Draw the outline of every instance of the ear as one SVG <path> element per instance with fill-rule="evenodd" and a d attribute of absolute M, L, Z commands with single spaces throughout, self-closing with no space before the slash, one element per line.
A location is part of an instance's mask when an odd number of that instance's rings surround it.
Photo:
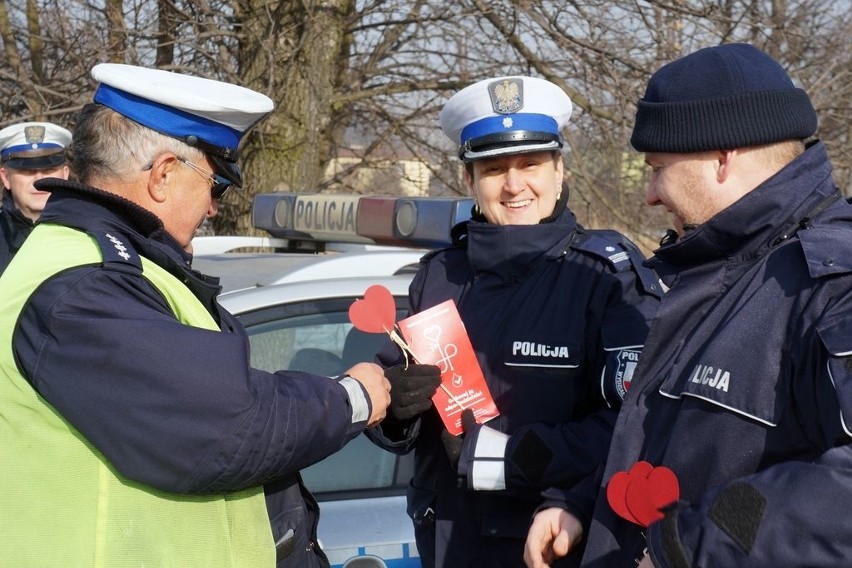
<path fill-rule="evenodd" d="M 163 203 L 166 199 L 169 185 L 173 182 L 172 178 L 176 175 L 176 169 L 179 163 L 175 155 L 171 153 L 163 153 L 154 160 L 150 169 L 147 184 L 147 193 L 151 200 L 157 203 Z"/>
<path fill-rule="evenodd" d="M 474 182 L 473 177 L 471 172 L 472 172 L 473 167 L 469 168 L 465 167 L 464 170 L 464 179 L 467 186 L 468 191 L 469 195 L 475 199 L 477 198 L 474 188 Z"/>
<path fill-rule="evenodd" d="M 739 155 L 736 149 L 732 150 L 722 150 L 718 151 L 716 159 L 716 175 L 717 181 L 719 184 L 726 182 L 733 173 Z"/>
<path fill-rule="evenodd" d="M 8 179 L 7 171 L 5 167 L 0 167 L 0 179 L 2 182 L 4 188 L 7 189 L 11 189 L 11 185 Z"/>
<path fill-rule="evenodd" d="M 561 188 L 565 173 L 564 168 L 564 164 L 561 155 L 557 153 L 555 157 L 556 182 L 557 186 Z"/>

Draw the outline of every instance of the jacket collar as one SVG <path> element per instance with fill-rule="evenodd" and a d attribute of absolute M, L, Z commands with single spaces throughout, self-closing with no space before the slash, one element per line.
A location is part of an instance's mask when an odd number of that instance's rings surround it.
<path fill-rule="evenodd" d="M 554 214 L 536 225 L 495 225 L 485 222 L 472 220 L 467 225 L 467 248 L 469 262 L 476 275 L 492 274 L 507 282 L 517 281 L 526 276 L 530 265 L 542 260 L 554 260 L 564 255 L 576 228 L 576 217 L 566 206 L 567 194 L 557 204 Z"/>
<path fill-rule="evenodd" d="M 50 178 L 36 181 L 36 187 L 41 190 L 51 192 L 51 197 L 38 222 L 53 222 L 89 231 L 116 230 L 135 241 L 135 245 L 147 240 L 162 244 L 187 265 L 191 258 L 165 229 L 160 219 L 148 210 L 119 195 L 73 181 Z"/>
<path fill-rule="evenodd" d="M 161 266 L 180 279 L 208 306 L 212 305 L 212 300 L 219 292 L 218 278 L 206 276 L 190 268 L 192 256 L 184 250 L 176 240 L 167 233 L 160 219 L 151 212 L 116 194 L 76 182 L 51 178 L 36 181 L 38 189 L 51 192 L 51 196 L 38 222 L 50 222 L 90 232 L 114 231 L 128 239 L 138 253 Z"/>

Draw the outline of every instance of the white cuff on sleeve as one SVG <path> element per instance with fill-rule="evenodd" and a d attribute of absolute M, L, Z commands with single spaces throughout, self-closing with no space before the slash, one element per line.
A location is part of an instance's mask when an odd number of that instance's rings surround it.
<path fill-rule="evenodd" d="M 480 429 L 474 450 L 474 455 L 471 464 L 469 483 L 474 490 L 506 490 L 505 471 L 505 463 L 504 458 L 509 435 L 503 433 L 483 425 Z"/>

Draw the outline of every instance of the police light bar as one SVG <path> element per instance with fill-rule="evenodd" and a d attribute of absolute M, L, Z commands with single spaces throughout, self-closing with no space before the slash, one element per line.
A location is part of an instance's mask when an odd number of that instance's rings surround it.
<path fill-rule="evenodd" d="M 451 230 L 454 225 L 469 219 L 473 202 L 471 198 L 433 197 L 394 197 L 283 193 L 255 194 L 252 210 L 253 227 L 268 231 L 273 237 L 304 241 L 360 243 L 432 248 L 447 246 L 452 243 Z"/>

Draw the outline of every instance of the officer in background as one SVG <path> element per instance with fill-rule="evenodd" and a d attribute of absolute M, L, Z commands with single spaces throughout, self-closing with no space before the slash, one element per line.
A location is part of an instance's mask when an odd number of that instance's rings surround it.
<path fill-rule="evenodd" d="M 618 419 L 600 494 L 587 535 L 583 565 L 591 567 L 631 566 L 702 567 L 848 566 L 852 555 L 852 367 L 852 206 L 840 195 L 824 145 L 818 141 L 805 142 L 817 131 L 817 117 L 810 100 L 775 60 L 749 44 L 732 44 L 703 49 L 664 66 L 652 76 L 639 105 L 631 141 L 651 169 L 646 201 L 672 212 L 679 238 L 658 248 L 651 263 L 670 286 L 654 322 L 632 388 Z M 555 507 L 537 514 L 527 544 L 528 565 L 535 568 L 568 551 L 581 535 L 570 530 L 569 514 Z M 642 502 L 653 494 L 666 497 Z"/>
<path fill-rule="evenodd" d="M 439 371 L 434 365 L 403 365 L 399 350 L 392 345 L 379 356 L 392 387 L 392 410 L 379 427 L 368 432 L 379 444 L 395 452 L 415 451 L 415 470 L 408 494 L 409 511 L 414 523 L 419 554 L 425 567 L 477 567 L 523 566 L 523 543 L 533 513 L 542 502 L 541 490 L 552 485 L 569 487 L 595 477 L 606 456 L 611 430 L 662 291 L 656 275 L 641 267 L 642 255 L 633 244 L 617 232 L 582 229 L 567 205 L 561 133 L 571 114 L 572 102 L 560 87 L 536 77 L 511 76 L 482 80 L 458 92 L 447 103 L 439 116 L 444 133 L 459 146 L 468 188 L 476 204 L 470 221 L 456 228 L 457 245 L 425 256 L 409 291 L 411 315 L 452 298 L 456 304 L 500 415 L 480 428 L 466 410 L 466 433 L 460 439 L 449 435 L 430 400 L 439 384 Z M 528 350 L 512 348 L 519 344 L 531 346 Z"/>
<path fill-rule="evenodd" d="M 10 126 L 0 130 L 0 178 L 4 187 L 2 205 L 0 212 L 0 275 L 22 245 L 45 206 L 49 193 L 34 189 L 33 182 L 44 177 L 68 179 L 70 171 L 67 164 L 66 150 L 72 139 L 71 132 L 55 124 L 44 122 L 28 122 Z"/>
<path fill-rule="evenodd" d="M 191 240 L 199 223 L 217 213 L 218 200 L 231 187 L 243 184 L 236 151 L 243 135 L 274 108 L 268 97 L 235 85 L 165 71 L 102 63 L 91 70 L 99 89 L 77 118 L 72 156 L 79 183 L 51 178 L 36 181 L 36 188 L 52 193 L 41 219 L 0 281 L 0 482 L 0 557 L 4 566 L 183 566 L 228 567 L 329 566 L 315 539 L 319 507 L 302 484 L 298 471 L 328 456 L 385 415 L 389 386 L 377 364 L 358 363 L 337 379 L 297 372 L 267 373 L 250 367 L 249 341 L 240 323 L 217 305 L 218 281 L 190 270 Z"/>

